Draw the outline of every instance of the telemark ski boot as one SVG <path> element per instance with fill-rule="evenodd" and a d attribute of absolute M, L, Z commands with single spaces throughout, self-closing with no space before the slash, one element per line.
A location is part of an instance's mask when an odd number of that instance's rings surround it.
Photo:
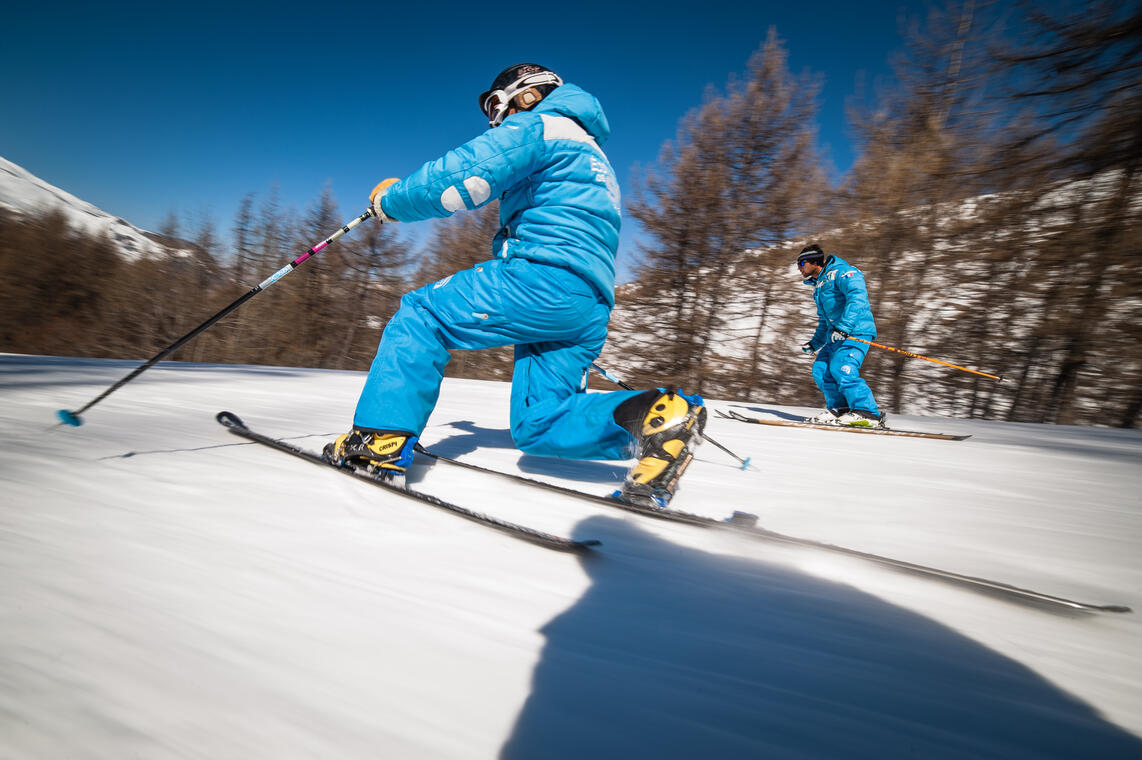
<path fill-rule="evenodd" d="M 393 479 L 402 476 L 412 461 L 417 437 L 406 432 L 392 431 L 372 431 L 355 428 L 348 433 L 342 435 L 324 447 L 322 455 L 325 460 L 336 465 L 363 468 L 375 476 Z"/>
<path fill-rule="evenodd" d="M 622 489 L 614 495 L 619 498 L 643 506 L 665 508 L 673 496 L 680 478 L 692 460 L 694 450 L 701 441 L 707 414 L 702 398 L 697 395 L 686 395 L 674 388 L 646 393 L 634 398 L 643 401 L 650 397 L 649 408 L 642 406 L 645 411 L 635 425 L 627 427 L 638 439 L 638 462 L 630 472 Z M 621 412 L 617 410 L 615 420 L 624 423 L 618 419 Z"/>
<path fill-rule="evenodd" d="M 838 417 L 837 424 L 845 426 L 884 429 L 885 425 L 886 413 L 876 414 L 866 410 L 854 409 Z"/>
<path fill-rule="evenodd" d="M 832 409 L 826 409 L 819 413 L 811 417 L 805 418 L 804 422 L 815 424 L 837 424 L 838 419 L 850 411 L 847 407 Z"/>

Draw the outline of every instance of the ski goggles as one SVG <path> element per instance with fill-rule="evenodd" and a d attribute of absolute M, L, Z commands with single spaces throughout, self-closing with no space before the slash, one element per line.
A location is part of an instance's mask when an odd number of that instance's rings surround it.
<path fill-rule="evenodd" d="M 518 107 L 525 111 L 543 99 L 539 92 L 529 92 L 533 88 L 545 85 L 561 86 L 564 82 L 555 72 L 543 71 L 524 76 L 502 89 L 497 89 L 483 93 L 479 99 L 480 108 L 489 120 L 489 125 L 494 128 L 503 122 L 514 98 L 519 98 Z"/>

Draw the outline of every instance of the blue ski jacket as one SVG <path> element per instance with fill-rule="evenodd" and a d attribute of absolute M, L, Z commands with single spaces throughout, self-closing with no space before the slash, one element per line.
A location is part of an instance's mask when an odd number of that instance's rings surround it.
<path fill-rule="evenodd" d="M 814 299 L 818 315 L 818 325 L 809 345 L 816 352 L 829 342 L 832 331 L 837 330 L 868 340 L 875 339 L 877 333 L 863 273 L 858 269 L 836 255 L 829 255 L 826 259 L 824 268 L 819 275 L 806 279 L 803 283 L 814 286 Z"/>
<path fill-rule="evenodd" d="M 585 279 L 610 306 L 614 306 L 615 264 L 621 219 L 620 192 L 612 167 L 600 147 L 611 131 L 598 99 L 573 84 L 564 84 L 547 95 L 534 109 L 509 116 L 501 124 L 424 166 L 388 188 L 381 202 L 385 214 L 402 222 L 449 216 L 458 210 L 479 208 L 499 196 L 501 229 L 493 240 L 493 257 L 508 259 L 516 257 L 569 269 Z"/>

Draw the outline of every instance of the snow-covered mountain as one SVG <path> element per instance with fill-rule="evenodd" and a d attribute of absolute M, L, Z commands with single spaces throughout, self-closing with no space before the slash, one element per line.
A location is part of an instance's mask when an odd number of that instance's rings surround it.
<path fill-rule="evenodd" d="M 1139 613 L 1083 614 L 1031 605 L 853 558 L 654 519 L 441 464 L 415 464 L 409 485 L 499 518 L 603 544 L 582 558 L 548 550 L 229 435 L 212 417 L 227 408 L 258 430 L 314 451 L 348 426 L 365 373 L 282 368 L 161 363 L 86 413 L 82 428 L 52 427 L 55 409 L 80 407 L 139 364 L 0 354 L 0 757 L 28 760 L 67 758 L 484 759 L 903 758 L 993 760 L 1142 757 L 1142 633 Z M 771 530 L 1090 602 L 1142 606 L 1142 432 L 914 416 L 890 419 L 897 427 L 973 436 L 956 442 L 750 425 L 711 417 L 706 434 L 756 464 L 748 472 L 712 444 L 700 447 L 673 506 L 721 520 L 734 510 L 752 511 Z M 503 383 L 448 379 L 422 441 L 444 455 L 600 494 L 616 486 L 630 463 L 572 461 L 521 455 L 507 433 L 509 388 Z M 810 410 L 713 399 L 710 407 L 781 419 Z"/>
<path fill-rule="evenodd" d="M 5 158 L 0 157 L 0 207 L 23 216 L 40 215 L 56 209 L 63 213 L 71 228 L 89 235 L 106 234 L 125 259 L 130 261 L 138 258 L 198 255 L 198 249 L 188 242 L 143 230 L 45 181 Z"/>

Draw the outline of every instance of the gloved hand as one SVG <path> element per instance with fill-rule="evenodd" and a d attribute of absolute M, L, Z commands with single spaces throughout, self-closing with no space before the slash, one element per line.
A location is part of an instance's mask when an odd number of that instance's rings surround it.
<path fill-rule="evenodd" d="M 844 340 L 850 337 L 849 333 L 846 332 L 837 328 L 834 328 L 830 336 L 830 342 L 839 342 Z"/>
<path fill-rule="evenodd" d="M 384 222 L 390 223 L 399 221 L 385 214 L 381 206 L 381 200 L 390 186 L 399 181 L 399 178 L 387 178 L 375 186 L 370 195 L 370 202 L 375 215 Z"/>
<path fill-rule="evenodd" d="M 814 353 L 814 349 L 812 347 L 811 342 L 806 342 L 800 346 L 801 351 L 806 354 Z"/>

